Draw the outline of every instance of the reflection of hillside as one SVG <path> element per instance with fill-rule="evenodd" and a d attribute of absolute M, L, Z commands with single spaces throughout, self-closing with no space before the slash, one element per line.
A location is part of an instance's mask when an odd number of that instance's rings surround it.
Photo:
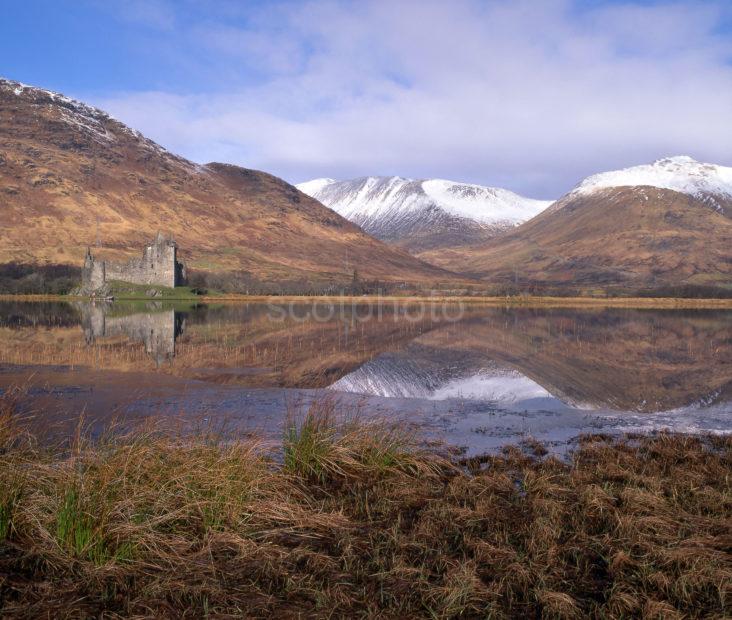
<path fill-rule="evenodd" d="M 471 307 L 459 323 L 436 321 L 428 314 L 416 321 L 387 310 L 381 317 L 363 321 L 347 313 L 322 320 L 304 319 L 300 308 L 295 316 L 283 317 L 264 304 L 187 308 L 182 313 L 169 307 L 67 307 L 54 309 L 47 319 L 32 303 L 27 315 L 18 303 L 0 317 L 0 364 L 26 364 L 36 366 L 82 366 L 121 371 L 149 370 L 221 384 L 261 387 L 327 387 L 346 377 L 337 387 L 348 391 L 421 398 L 463 393 L 511 398 L 510 390 L 531 398 L 545 389 L 565 402 L 623 410 L 652 411 L 666 410 L 700 402 L 724 402 L 732 398 L 732 313 L 721 311 L 673 311 L 545 309 Z"/>
<path fill-rule="evenodd" d="M 216 383 L 251 386 L 324 387 L 384 351 L 401 349 L 410 341 L 440 324 L 428 315 L 415 322 L 386 309 L 380 318 L 357 320 L 369 314 L 359 307 L 353 317 L 349 308 L 343 316 L 339 313 L 327 320 L 303 320 L 304 313 L 313 307 L 298 308 L 294 316 L 283 318 L 263 304 L 241 304 L 228 306 L 187 308 L 182 314 L 175 310 L 175 327 L 171 329 L 171 310 L 158 311 L 154 308 L 126 307 L 116 303 L 100 312 L 87 305 L 86 310 L 79 304 L 76 326 L 38 330 L 28 326 L 5 328 L 0 323 L 0 363 L 40 365 L 91 366 L 97 368 L 123 371 L 156 369 L 158 371 Z M 170 360 L 170 364 L 158 365 L 161 360 Z"/>
<path fill-rule="evenodd" d="M 63 327 L 77 325 L 79 321 L 79 309 L 77 305 L 59 302 L 35 302 L 31 303 L 19 301 L 0 300 L 0 327 L 11 327 L 15 328 L 24 327 Z"/>
<path fill-rule="evenodd" d="M 261 303 L 210 310 L 204 315 L 191 315 L 186 331 L 177 348 L 175 367 L 178 373 L 209 381 L 255 386 L 303 387 L 325 387 L 385 351 L 398 350 L 417 337 L 441 325 L 427 316 L 416 322 L 387 310 L 378 318 L 362 321 L 357 318 L 366 316 L 365 310 L 358 308 L 355 316 L 335 316 L 329 320 L 302 320 L 304 309 L 298 309 L 296 316 L 274 321 L 270 310 Z"/>
<path fill-rule="evenodd" d="M 648 412 L 672 409 L 711 399 L 724 401 L 732 396 L 732 314 L 720 312 L 656 312 L 625 310 L 588 311 L 566 310 L 514 310 L 508 312 L 489 311 L 482 319 L 471 319 L 424 336 L 417 342 L 434 347 L 438 356 L 440 347 L 462 352 L 471 357 L 477 354 L 494 363 L 510 365 L 565 401 L 600 407 Z"/>

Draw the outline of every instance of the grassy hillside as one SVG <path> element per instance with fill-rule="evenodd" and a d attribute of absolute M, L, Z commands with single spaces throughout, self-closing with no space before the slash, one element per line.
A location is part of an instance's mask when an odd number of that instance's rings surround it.
<path fill-rule="evenodd" d="M 265 173 L 222 164 L 198 165 L 174 155 L 115 120 L 103 112 L 56 94 L 0 79 L 0 203 L 3 225 L 0 229 L 0 263 L 81 265 L 86 247 L 100 241 L 99 258 L 121 260 L 137 255 L 158 230 L 173 234 L 189 267 L 195 270 L 244 273 L 251 282 L 308 282 L 322 285 L 332 282 L 350 282 L 355 268 L 364 280 L 430 283 L 448 280 L 453 276 L 371 238 L 356 227 L 284 181 Z"/>

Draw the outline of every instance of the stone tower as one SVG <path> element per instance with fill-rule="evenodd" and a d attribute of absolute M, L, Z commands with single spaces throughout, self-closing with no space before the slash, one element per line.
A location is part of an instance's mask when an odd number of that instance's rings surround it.
<path fill-rule="evenodd" d="M 106 266 L 104 261 L 98 262 L 94 260 L 88 247 L 82 272 L 82 290 L 86 293 L 102 290 L 105 286 L 106 282 Z"/>

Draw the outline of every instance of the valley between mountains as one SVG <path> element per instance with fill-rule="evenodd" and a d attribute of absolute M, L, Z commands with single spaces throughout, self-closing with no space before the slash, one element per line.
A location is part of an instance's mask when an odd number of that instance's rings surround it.
<path fill-rule="evenodd" d="M 681 287 L 709 287 L 723 292 L 732 290 L 732 168 L 698 162 L 687 156 L 668 157 L 652 163 L 590 176 L 555 201 L 523 197 L 506 189 L 435 179 L 416 180 L 397 177 L 365 177 L 349 180 L 317 179 L 294 186 L 269 174 L 224 163 L 197 164 L 175 155 L 102 111 L 60 94 L 0 79 L 0 265 L 80 265 L 88 245 L 105 258 L 117 260 L 137 255 L 141 246 L 159 230 L 173 234 L 191 271 L 234 275 L 238 293 L 266 285 L 270 292 L 324 292 L 368 282 L 357 290 L 461 291 L 560 293 L 632 292 Z"/>
<path fill-rule="evenodd" d="M 447 181 L 368 178 L 339 182 L 323 179 L 301 184 L 300 188 L 385 241 L 411 251 L 414 255 L 430 263 L 507 290 L 564 291 L 620 290 L 625 291 L 690 286 L 732 287 L 732 168 L 698 162 L 686 155 L 658 160 L 654 163 L 590 176 L 555 202 L 525 199 L 504 189 L 461 184 Z"/>

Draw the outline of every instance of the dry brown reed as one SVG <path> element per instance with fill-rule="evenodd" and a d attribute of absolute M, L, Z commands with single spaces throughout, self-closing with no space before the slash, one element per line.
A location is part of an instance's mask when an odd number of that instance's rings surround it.
<path fill-rule="evenodd" d="M 267 452 L 257 440 L 225 440 L 213 434 L 175 435 L 151 428 L 109 434 L 92 441 L 82 435 L 62 446 L 45 446 L 23 431 L 11 396 L 0 403 L 0 614 L 6 618 L 70 617 L 232 617 L 625 618 L 722 617 L 729 612 L 731 578 L 730 543 L 732 439 L 663 435 L 620 441 L 600 436 L 584 438 L 569 462 L 514 447 L 496 455 L 456 462 L 424 450 L 411 433 L 380 421 L 340 420 L 334 401 L 318 401 L 304 415 L 288 419 L 281 452 Z"/>

